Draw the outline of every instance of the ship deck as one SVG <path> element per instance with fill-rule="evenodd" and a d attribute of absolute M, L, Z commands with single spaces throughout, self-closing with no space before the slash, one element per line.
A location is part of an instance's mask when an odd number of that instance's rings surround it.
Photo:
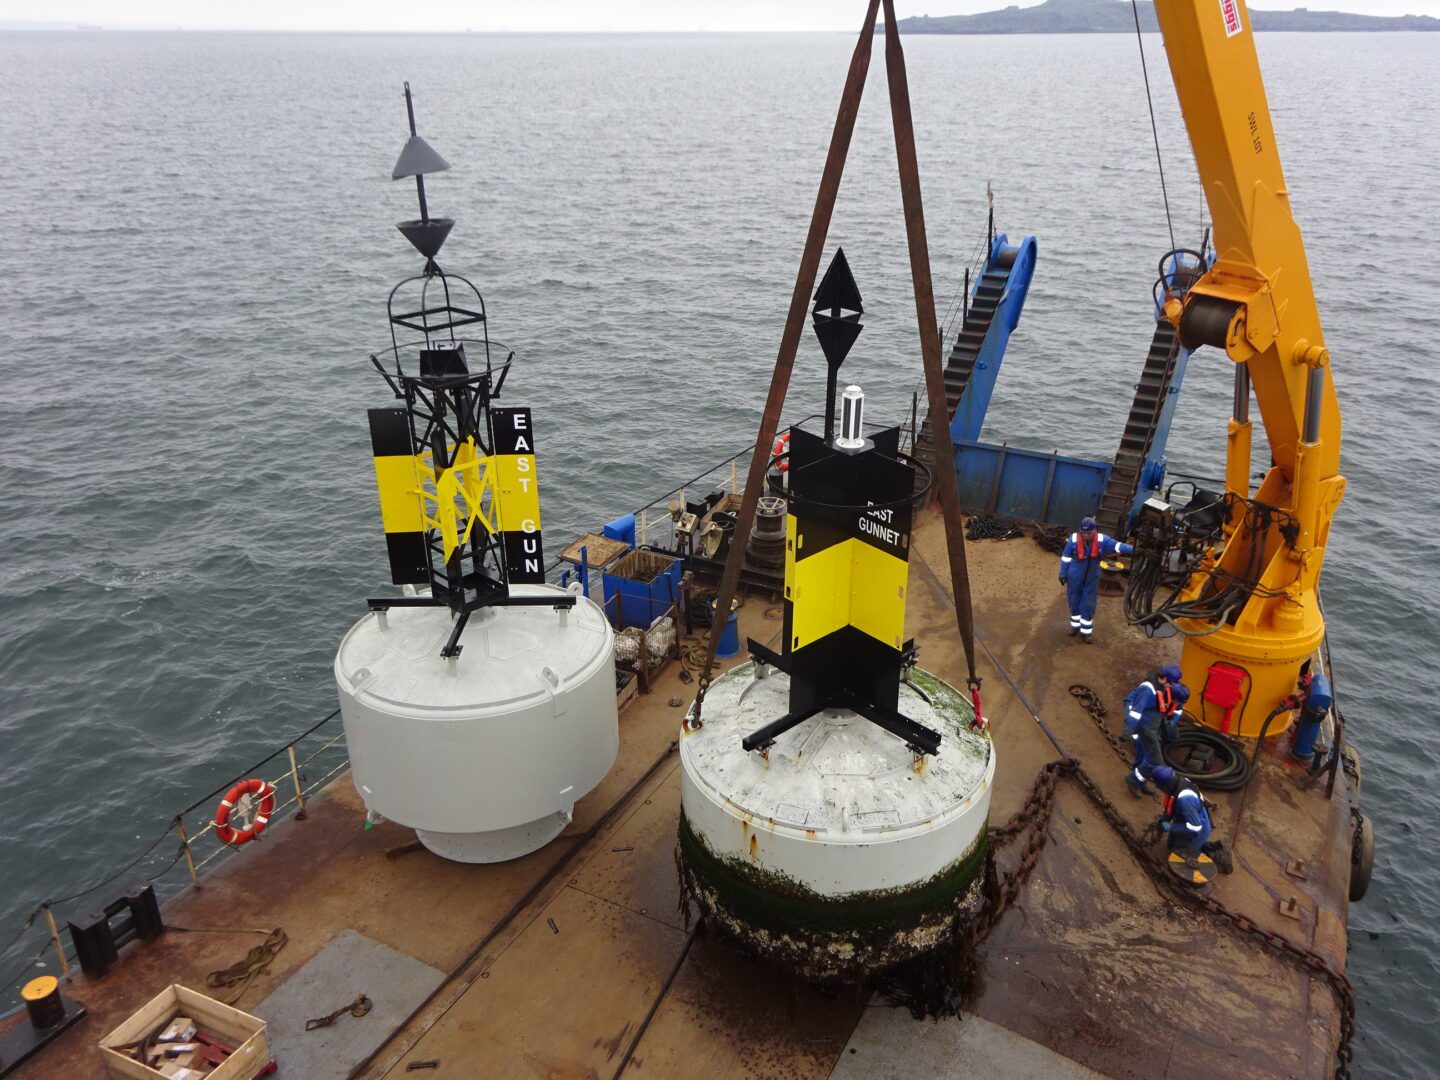
<path fill-rule="evenodd" d="M 169 933 L 128 947 L 104 980 L 75 975 L 64 991 L 91 1014 L 15 1074 L 37 1080 L 104 1076 L 96 1041 L 163 987 L 177 981 L 204 991 L 207 972 L 233 964 L 258 940 L 235 929 L 282 927 L 289 942 L 236 1005 L 251 1012 L 341 932 L 352 930 L 444 973 L 440 986 L 352 1075 L 372 1080 L 405 1076 L 408 1062 L 434 1061 L 433 1077 L 708 1077 L 879 1078 L 971 1069 L 997 1076 L 1328 1076 L 1340 1021 L 1327 985 L 1159 890 L 1078 785 L 1063 779 L 1035 872 L 982 948 L 985 980 L 971 1017 L 931 1022 L 869 995 L 822 994 L 730 952 L 681 912 L 674 854 L 680 790 L 675 738 L 693 693 L 673 664 L 621 715 L 621 751 L 612 773 L 580 803 L 563 837 L 526 858 L 488 867 L 448 863 L 411 844 L 414 835 L 394 823 L 363 830 L 363 807 L 347 775 L 311 802 L 306 820 L 285 823 L 165 907 Z M 1070 639 L 1053 557 L 1025 538 L 969 545 L 985 695 L 999 762 L 990 821 L 1000 825 L 1022 806 L 1041 767 L 1063 755 L 1077 757 L 1135 830 L 1149 823 L 1159 806 L 1127 795 L 1122 761 L 1068 690 L 1080 682 L 1099 692 L 1117 726 L 1124 692 L 1179 647 L 1125 629 L 1116 598 L 1102 598 L 1094 646 Z M 1308 789 L 1272 750 L 1245 796 L 1217 794 L 1216 832 L 1234 851 L 1235 873 L 1218 879 L 1214 894 L 1260 927 L 1309 945 L 1343 968 L 1350 839 L 1347 781 L 1342 774 L 1333 799 Z M 926 669 L 963 686 L 964 656 L 953 624 L 942 522 L 933 515 L 914 532 L 908 621 Z M 772 601 L 754 596 L 741 611 L 742 634 L 772 641 L 780 628 Z M 311 1016 L 340 1005 L 317 992 Z M 1298 920 L 1279 910 L 1290 896 L 1298 900 Z"/>

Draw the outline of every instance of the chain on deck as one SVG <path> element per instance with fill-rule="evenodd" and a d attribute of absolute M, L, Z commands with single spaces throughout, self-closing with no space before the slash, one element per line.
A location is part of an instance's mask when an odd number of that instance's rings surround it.
<path fill-rule="evenodd" d="M 1355 997 L 1353 985 L 1346 974 L 1333 966 L 1325 956 L 1280 934 L 1264 930 L 1243 914 L 1231 909 L 1212 896 L 1201 895 L 1175 880 L 1157 863 L 1146 848 L 1143 836 L 1137 835 L 1079 762 L 1073 758 L 1051 761 L 1040 771 L 1024 806 L 1003 825 L 989 830 L 993 852 L 1029 828 L 1029 837 L 1014 868 L 1000 880 L 998 891 L 976 918 L 970 941 L 976 946 L 988 936 L 1017 897 L 1037 863 L 1047 838 L 1047 830 L 1060 777 L 1074 779 L 1158 888 L 1191 907 L 1212 914 L 1238 935 L 1256 941 L 1261 947 L 1296 964 L 1307 973 L 1323 977 L 1335 995 L 1340 1016 L 1340 1032 L 1335 1054 L 1335 1078 L 1349 1080 L 1355 1022 Z M 1098 714 L 1089 709 L 1104 732 L 1102 704 Z M 1075 696 L 1086 704 L 1081 693 Z"/>

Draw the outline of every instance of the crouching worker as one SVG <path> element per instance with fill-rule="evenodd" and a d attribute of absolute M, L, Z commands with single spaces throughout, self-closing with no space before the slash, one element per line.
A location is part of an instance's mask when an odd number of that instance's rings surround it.
<path fill-rule="evenodd" d="M 1212 824 L 1203 799 L 1193 783 L 1166 765 L 1160 765 L 1153 770 L 1151 776 L 1156 786 L 1164 796 L 1161 819 L 1161 828 L 1166 835 L 1169 850 L 1191 858 L 1198 856 L 1206 844 L 1212 830 Z"/>
<path fill-rule="evenodd" d="M 1132 794 L 1139 797 L 1152 792 L 1147 783 L 1154 769 L 1162 764 L 1162 731 L 1168 731 L 1172 723 L 1177 725 L 1183 709 L 1183 701 L 1188 699 L 1188 689 L 1183 700 L 1177 700 L 1176 691 L 1184 688 L 1180 682 L 1181 672 L 1177 665 L 1170 664 L 1162 667 L 1149 679 L 1138 685 L 1125 699 L 1125 734 L 1131 741 L 1133 756 L 1132 769 L 1127 773 L 1126 780 Z"/>

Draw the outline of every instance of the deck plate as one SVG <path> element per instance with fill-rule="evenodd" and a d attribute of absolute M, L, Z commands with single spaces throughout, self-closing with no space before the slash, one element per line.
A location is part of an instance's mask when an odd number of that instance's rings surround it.
<path fill-rule="evenodd" d="M 342 1080 L 390 1034 L 441 982 L 444 974 L 412 957 L 348 929 L 341 932 L 252 1011 L 268 1025 L 267 1035 L 273 1055 L 286 1076 L 303 1077 L 307 1080 Z M 305 1032 L 305 1020 L 328 1014 L 364 993 L 374 1002 L 370 1014 L 358 1018 L 345 1013 L 329 1026 Z"/>

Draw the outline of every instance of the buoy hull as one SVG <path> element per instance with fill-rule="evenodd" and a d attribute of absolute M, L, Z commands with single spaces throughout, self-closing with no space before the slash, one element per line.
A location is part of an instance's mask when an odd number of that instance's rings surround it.
<path fill-rule="evenodd" d="M 989 806 L 995 763 L 989 738 L 970 729 L 969 703 L 954 688 L 923 672 L 914 673 L 915 685 L 902 687 L 901 712 L 942 732 L 941 753 L 917 760 L 899 739 L 846 711 L 823 714 L 788 732 L 765 754 L 743 752 L 738 741 L 783 706 L 789 683 L 780 672 L 759 680 L 753 663 L 725 674 L 709 689 L 702 728 L 681 733 L 682 814 L 679 833 L 682 885 L 689 900 L 747 950 L 780 960 L 806 977 L 823 980 L 859 977 L 901 962 L 946 941 L 978 906 L 986 856 Z"/>
<path fill-rule="evenodd" d="M 353 780 L 369 812 L 416 829 L 422 843 L 444 857 L 464 862 L 494 862 L 519 857 L 543 846 L 562 831 L 576 801 L 594 788 L 611 769 L 618 751 L 618 715 L 614 687 L 613 634 L 602 610 L 581 596 L 568 613 L 542 605 L 485 609 L 470 618 L 457 660 L 439 656 L 453 624 L 446 608 L 402 607 L 364 617 L 346 636 L 336 657 L 335 672 Z M 516 586 L 518 595 L 562 595 L 552 587 Z"/>

